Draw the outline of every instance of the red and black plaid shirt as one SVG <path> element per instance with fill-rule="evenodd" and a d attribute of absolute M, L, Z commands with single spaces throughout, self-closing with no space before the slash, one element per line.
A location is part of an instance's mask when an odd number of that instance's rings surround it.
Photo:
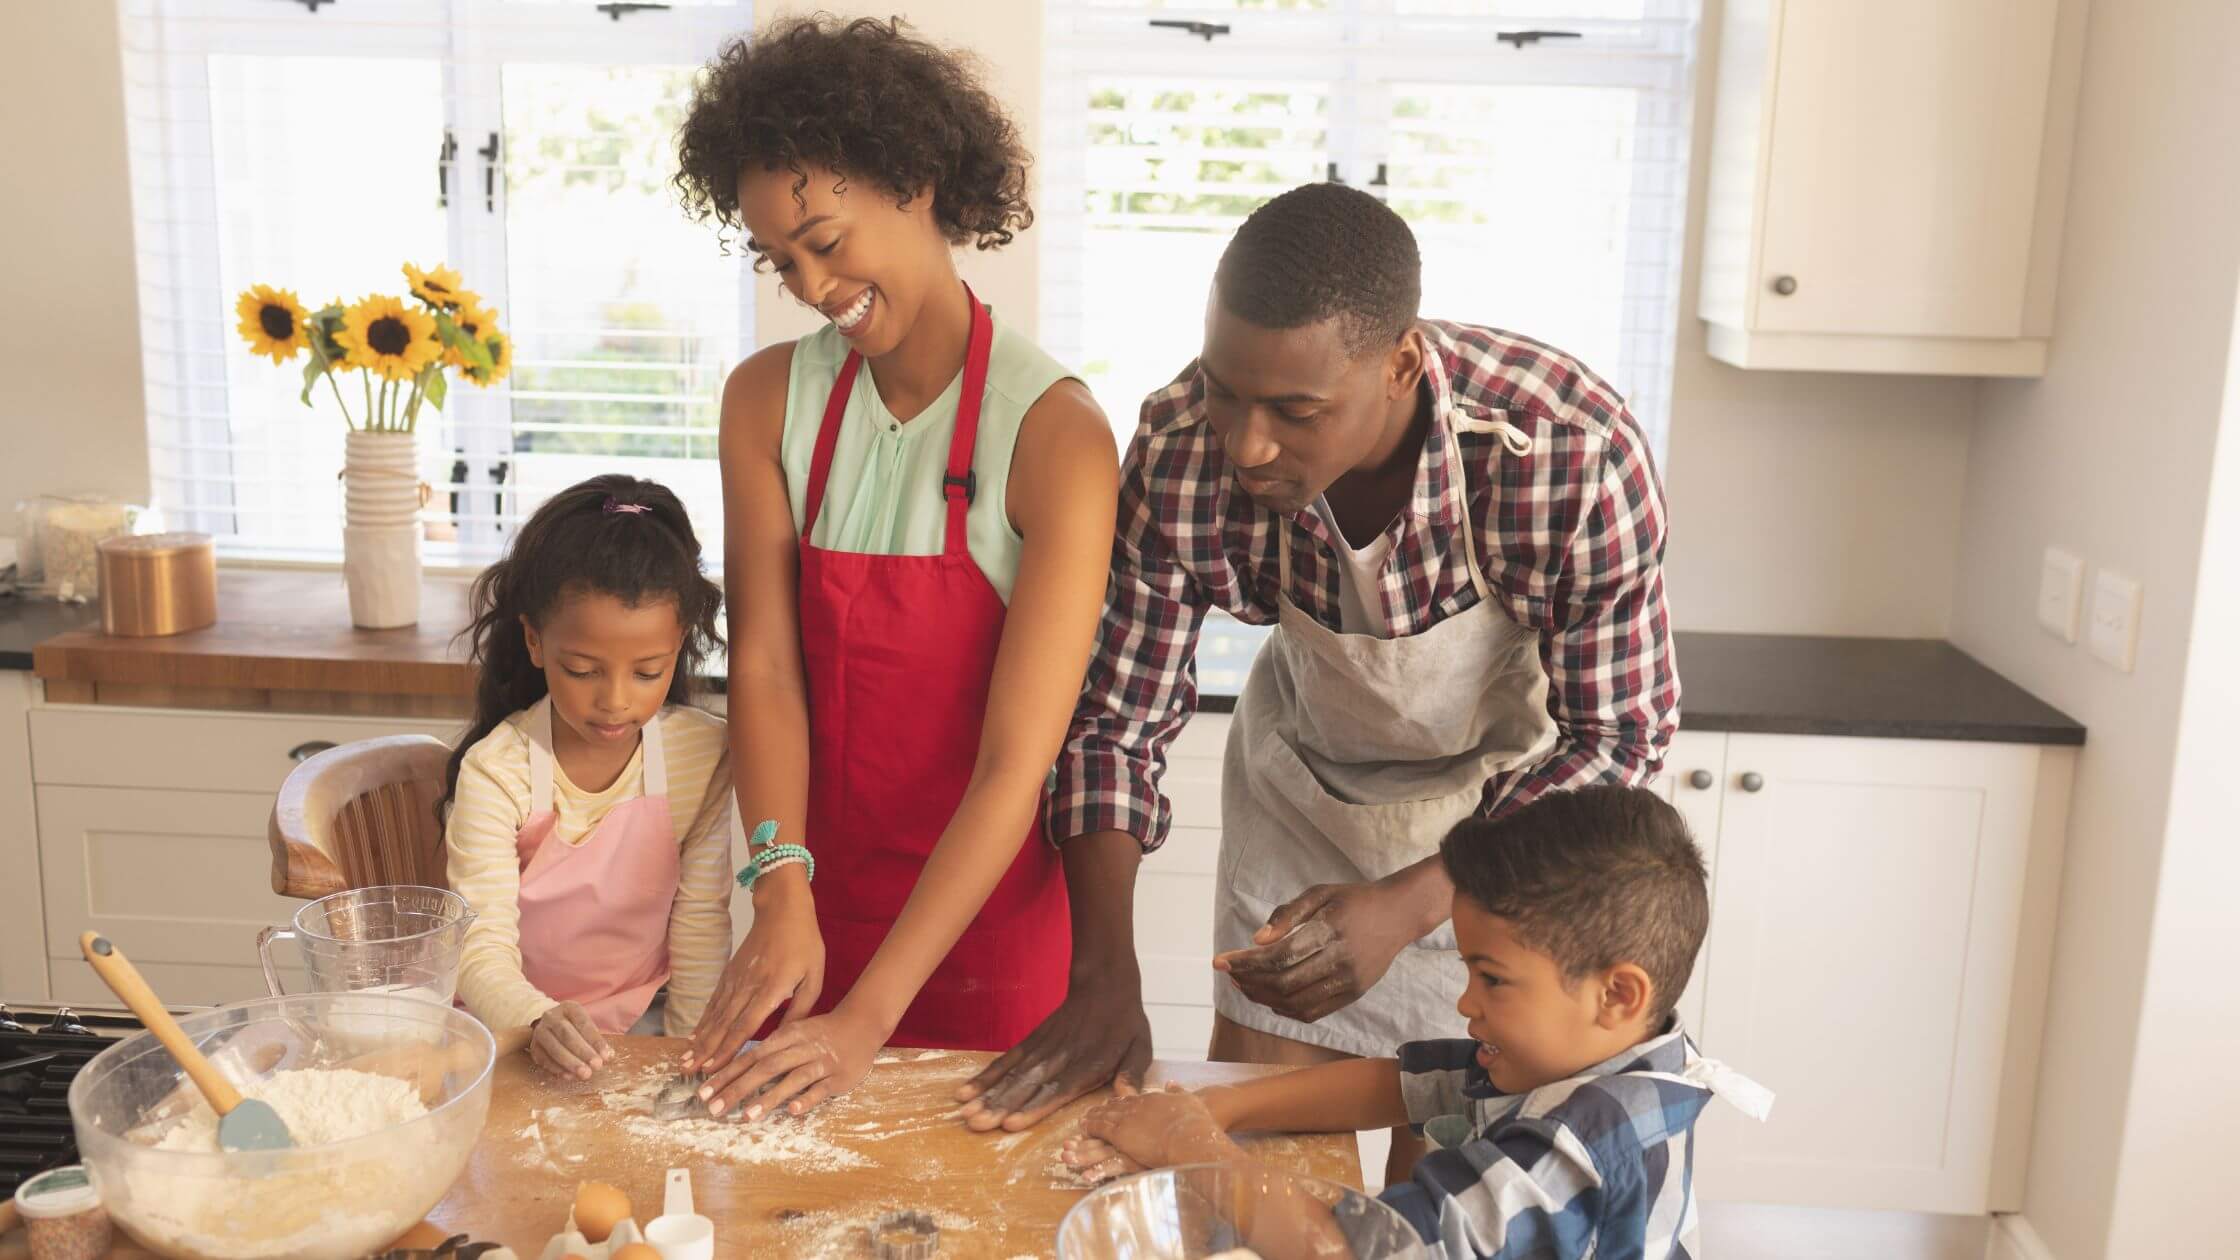
<path fill-rule="evenodd" d="M 1555 790 L 1604 781 L 1641 782 L 1656 769 L 1678 721 L 1679 688 L 1672 657 L 1661 568 L 1666 532 L 1663 495 L 1643 434 L 1615 391 L 1573 359 L 1546 345 L 1496 330 L 1424 320 L 1430 355 L 1426 377 L 1436 416 L 1453 406 L 1466 418 L 1507 422 L 1530 439 L 1526 454 L 1509 454 L 1496 432 L 1460 432 L 1460 469 L 1437 424 L 1431 429 L 1378 591 L 1389 637 L 1414 635 L 1477 602 L 1457 524 L 1478 528 L 1484 576 L 1512 619 L 1539 631 L 1558 743 L 1543 762 L 1497 776 L 1486 785 L 1484 811 L 1495 814 Z M 1215 607 L 1256 625 L 1277 619 L 1278 528 L 1294 530 L 1291 601 L 1327 628 L 1341 625 L 1335 540 L 1312 507 L 1285 521 L 1258 505 L 1237 484 L 1204 413 L 1202 380 L 1195 366 L 1145 401 L 1123 473 L 1112 571 L 1096 654 L 1057 768 L 1047 834 L 1060 841 L 1096 830 L 1124 830 L 1153 850 L 1169 831 L 1170 806 L 1158 789 L 1168 745 L 1197 707 L 1194 654 L 1203 617 Z"/>

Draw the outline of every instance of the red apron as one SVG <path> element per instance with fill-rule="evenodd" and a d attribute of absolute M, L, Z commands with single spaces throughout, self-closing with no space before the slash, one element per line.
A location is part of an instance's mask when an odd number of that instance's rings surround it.
<path fill-rule="evenodd" d="M 947 512 L 943 552 L 930 557 L 829 551 L 811 544 L 839 431 L 862 359 L 851 351 L 839 372 L 826 408 L 809 476 L 800 548 L 799 617 L 808 696 L 810 771 L 806 843 L 817 859 L 815 905 L 828 959 L 819 1010 L 829 1010 L 853 987 L 900 913 L 939 837 L 962 799 L 975 763 L 1006 606 L 967 551 L 966 518 L 975 486 L 972 461 L 993 333 L 991 319 L 967 289 L 973 322 L 944 487 Z M 892 1038 L 898 1046 L 1008 1050 L 1041 1022 L 1065 996 L 1071 954 L 1068 904 L 1059 856 L 1044 840 L 1040 800 L 1017 856 L 978 914 L 914 1000 Z"/>

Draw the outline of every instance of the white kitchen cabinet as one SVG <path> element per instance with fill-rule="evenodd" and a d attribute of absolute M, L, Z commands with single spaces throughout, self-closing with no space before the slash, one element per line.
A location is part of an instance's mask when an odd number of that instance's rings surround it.
<path fill-rule="evenodd" d="M 35 694 L 35 683 L 26 671 L 0 671 L 0 871 L 6 874 L 0 878 L 0 998 L 43 1002 L 49 996 L 35 811 L 28 742 L 28 717 Z"/>
<path fill-rule="evenodd" d="M 1212 1030 L 1214 883 L 1220 838 L 1222 760 L 1230 724 L 1228 714 L 1200 713 L 1192 718 L 1170 747 L 1169 765 L 1163 783 L 1174 813 L 1168 841 L 1140 865 L 1135 898 L 1136 943 L 1155 1048 L 1162 1058 L 1203 1060 Z"/>
<path fill-rule="evenodd" d="M 1712 135 L 1700 305 L 1711 355 L 1741 367 L 1994 376 L 2042 375 L 2050 330 L 2084 14 L 2081 0 L 1731 0 L 1724 9 Z"/>
<path fill-rule="evenodd" d="M 1734 734 L 1727 740 L 1702 1048 L 1775 1091 L 1779 1100 L 1763 1125 L 1715 1103 L 1700 1121 L 1699 1182 L 1704 1199 L 1975 1215 L 2018 1208 L 2073 753 L 2025 745 Z"/>
<path fill-rule="evenodd" d="M 264 991 L 254 940 L 261 926 L 285 923 L 302 902 L 271 893 L 267 823 L 276 792 L 304 745 L 406 733 L 454 737 L 456 723 L 447 721 L 145 709 L 106 706 L 38 705 L 26 715 L 36 818 L 38 891 L 45 940 L 35 944 L 59 1001 L 100 1001 L 98 982 L 87 972 L 78 948 L 79 935 L 90 928 L 111 936 L 174 1004 L 214 1003 L 258 996 Z M 7 972 L 14 974 L 19 946 L 10 936 Z"/>
<path fill-rule="evenodd" d="M 1727 739 L 1719 733 L 1679 732 L 1675 737 L 1659 774 L 1650 786 L 1676 807 L 1686 823 L 1715 882 Z M 1702 1037 L 1706 994 L 1710 985 L 1708 947 L 1699 954 L 1687 985 L 1674 1008 L 1693 1037 Z"/>

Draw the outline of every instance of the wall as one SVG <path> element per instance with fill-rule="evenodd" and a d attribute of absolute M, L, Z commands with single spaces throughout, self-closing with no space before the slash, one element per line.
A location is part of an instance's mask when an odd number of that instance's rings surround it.
<path fill-rule="evenodd" d="M 1968 462 L 1952 637 L 1964 649 L 2086 724 L 2091 739 L 2078 766 L 2025 1215 L 2059 1260 L 2218 1253 L 2230 1236 L 2205 1246 L 2218 1214 L 2201 1208 L 2228 1195 L 2229 1133 L 2194 1152 L 2159 1147 L 2235 1114 L 2202 1105 L 2233 1090 L 2224 1070 L 2178 1072 L 2203 1061 L 2189 1034 L 2223 1012 L 2226 1048 L 2233 1044 L 2228 893 L 2234 867 L 2228 768 L 2218 792 L 2203 785 L 2229 758 L 2229 708 L 2215 708 L 2210 692 L 2231 685 L 2233 571 L 2229 497 L 2212 552 L 2203 547 L 2217 430 L 2226 407 L 2240 245 L 2239 97 L 2233 93 L 2240 9 L 2221 0 L 2140 0 L 2091 6 L 2052 362 L 2044 380 L 1985 384 Z M 2035 628 L 2034 596 L 2041 549 L 2055 543 L 2144 583 L 2145 605 L 2136 673 L 2123 675 Z M 2231 452 L 2219 471 L 2230 496 Z M 2189 695 L 2188 665 L 2203 672 Z"/>
<path fill-rule="evenodd" d="M 0 381 L 0 533 L 14 533 L 13 504 L 31 493 L 86 490 L 144 502 L 149 486 L 116 6 L 112 0 L 14 0 L 0 7 L 0 153 L 6 153 L 11 183 L 0 207 Z"/>
<path fill-rule="evenodd" d="M 1672 523 L 1667 582 L 1675 626 L 1691 630 L 1940 638 L 1948 628 L 1968 438 L 1978 385 L 1967 379 L 1743 371 L 1712 360 L 1704 350 L 1704 325 L 1696 317 L 1714 87 L 1724 1 L 1703 0 L 1686 251 L 1666 476 Z"/>

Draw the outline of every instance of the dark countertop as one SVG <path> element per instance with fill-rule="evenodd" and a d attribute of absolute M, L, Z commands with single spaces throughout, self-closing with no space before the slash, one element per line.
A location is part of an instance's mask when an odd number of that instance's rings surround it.
<path fill-rule="evenodd" d="M 1925 739 L 2077 746 L 2085 742 L 2085 728 L 1944 641 L 1677 632 L 1674 639 L 1682 686 L 1682 729 L 1690 731 Z M 1201 709 L 1213 712 L 1233 711 L 1236 669 L 1224 669 L 1223 685 L 1202 679 Z M 1215 651 L 1228 658 L 1249 654 L 1249 647 L 1228 645 Z"/>
<path fill-rule="evenodd" d="M 45 599 L 34 600 L 17 596 L 0 598 L 0 670 L 30 670 L 33 666 L 33 648 L 42 640 L 82 627 L 99 625 L 100 616 L 97 604 L 64 604 Z"/>
<path fill-rule="evenodd" d="M 452 632 L 465 621 L 465 582 L 431 577 L 424 588 L 422 625 L 398 631 L 351 631 L 337 574 L 221 570 L 221 624 L 210 629 L 158 640 L 119 640 L 100 635 L 97 607 L 0 598 L 0 669 L 34 669 L 33 646 L 48 641 L 37 668 L 42 677 L 107 682 L 443 695 L 466 694 L 468 670 Z M 2086 734 L 2081 726 L 1943 641 L 1681 632 L 1674 637 L 1683 690 L 1682 729 L 1691 731 L 1885 737 L 2081 746 Z M 1218 616 L 1207 621 L 1197 653 L 1202 710 L 1227 712 L 1268 629 Z M 721 690 L 720 661 L 710 682 Z"/>

